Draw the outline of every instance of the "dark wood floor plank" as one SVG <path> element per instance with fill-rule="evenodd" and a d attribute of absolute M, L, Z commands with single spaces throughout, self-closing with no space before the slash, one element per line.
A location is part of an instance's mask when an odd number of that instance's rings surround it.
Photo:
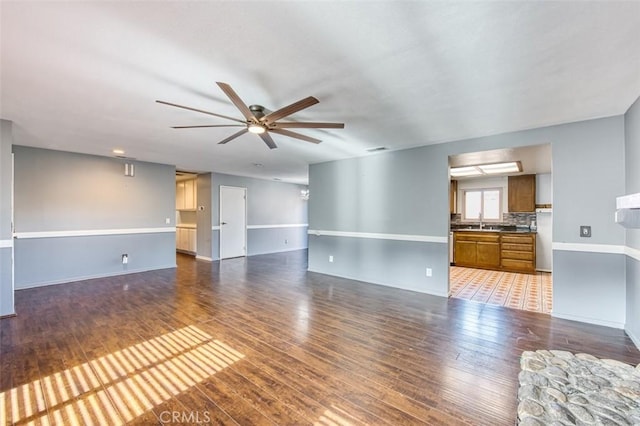
<path fill-rule="evenodd" d="M 228 425 L 261 424 L 387 424 L 513 424 L 516 416 L 517 378 L 520 354 L 525 350 L 556 349 L 588 353 L 633 364 L 640 363 L 640 353 L 622 330 L 562 320 L 546 315 L 456 299 L 441 298 L 306 271 L 306 251 L 205 262 L 178 254 L 178 268 L 110 277 L 18 291 L 16 297 L 17 317 L 0 320 L 0 401 L 10 422 L 26 423 L 32 420 L 63 424 L 87 417 L 96 423 L 171 424 L 175 415 L 183 422 L 207 415 L 210 423 Z"/>

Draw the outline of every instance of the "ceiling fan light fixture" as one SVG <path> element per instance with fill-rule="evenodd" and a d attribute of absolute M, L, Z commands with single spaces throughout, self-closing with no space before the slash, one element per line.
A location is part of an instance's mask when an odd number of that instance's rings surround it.
<path fill-rule="evenodd" d="M 248 131 L 255 134 L 262 134 L 266 132 L 266 131 L 265 127 L 259 124 L 249 124 L 248 127 Z"/>

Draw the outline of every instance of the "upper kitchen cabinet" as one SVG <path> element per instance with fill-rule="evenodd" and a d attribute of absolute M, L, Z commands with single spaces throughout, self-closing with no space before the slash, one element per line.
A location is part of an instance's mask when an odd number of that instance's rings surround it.
<path fill-rule="evenodd" d="M 450 212 L 451 214 L 456 213 L 457 196 L 457 192 L 458 182 L 455 180 L 451 180 L 450 183 Z"/>
<path fill-rule="evenodd" d="M 176 183 L 176 210 L 196 210 L 196 180 L 194 179 L 181 181 Z"/>
<path fill-rule="evenodd" d="M 534 174 L 529 175 L 509 176 L 508 179 L 508 208 L 509 212 L 535 212 L 536 180 Z"/>

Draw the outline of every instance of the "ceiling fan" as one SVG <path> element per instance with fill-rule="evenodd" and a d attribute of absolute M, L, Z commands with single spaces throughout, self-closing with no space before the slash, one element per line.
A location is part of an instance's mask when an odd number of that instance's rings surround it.
<path fill-rule="evenodd" d="M 283 122 L 277 121 L 318 103 L 318 99 L 311 96 L 269 113 L 263 106 L 257 105 L 247 106 L 229 85 L 221 82 L 216 83 L 244 116 L 244 120 L 215 113 L 172 103 L 158 100 L 156 102 L 167 105 L 231 120 L 241 124 L 173 126 L 174 129 L 215 127 L 243 127 L 242 129 L 217 143 L 225 144 L 248 132 L 257 134 L 270 149 L 278 148 L 269 133 L 273 133 L 313 143 L 320 144 L 321 140 L 288 130 L 292 128 L 344 128 L 344 123 L 308 122 Z"/>

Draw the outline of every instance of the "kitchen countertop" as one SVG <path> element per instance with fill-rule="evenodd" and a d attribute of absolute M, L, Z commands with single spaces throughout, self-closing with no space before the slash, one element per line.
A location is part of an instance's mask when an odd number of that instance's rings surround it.
<path fill-rule="evenodd" d="M 451 229 L 450 232 L 483 232 L 506 233 L 530 234 L 536 234 L 538 232 L 527 229 L 506 230 L 502 229 L 490 229 L 486 228 L 482 229 L 474 228 L 462 228 L 458 229 Z"/>

